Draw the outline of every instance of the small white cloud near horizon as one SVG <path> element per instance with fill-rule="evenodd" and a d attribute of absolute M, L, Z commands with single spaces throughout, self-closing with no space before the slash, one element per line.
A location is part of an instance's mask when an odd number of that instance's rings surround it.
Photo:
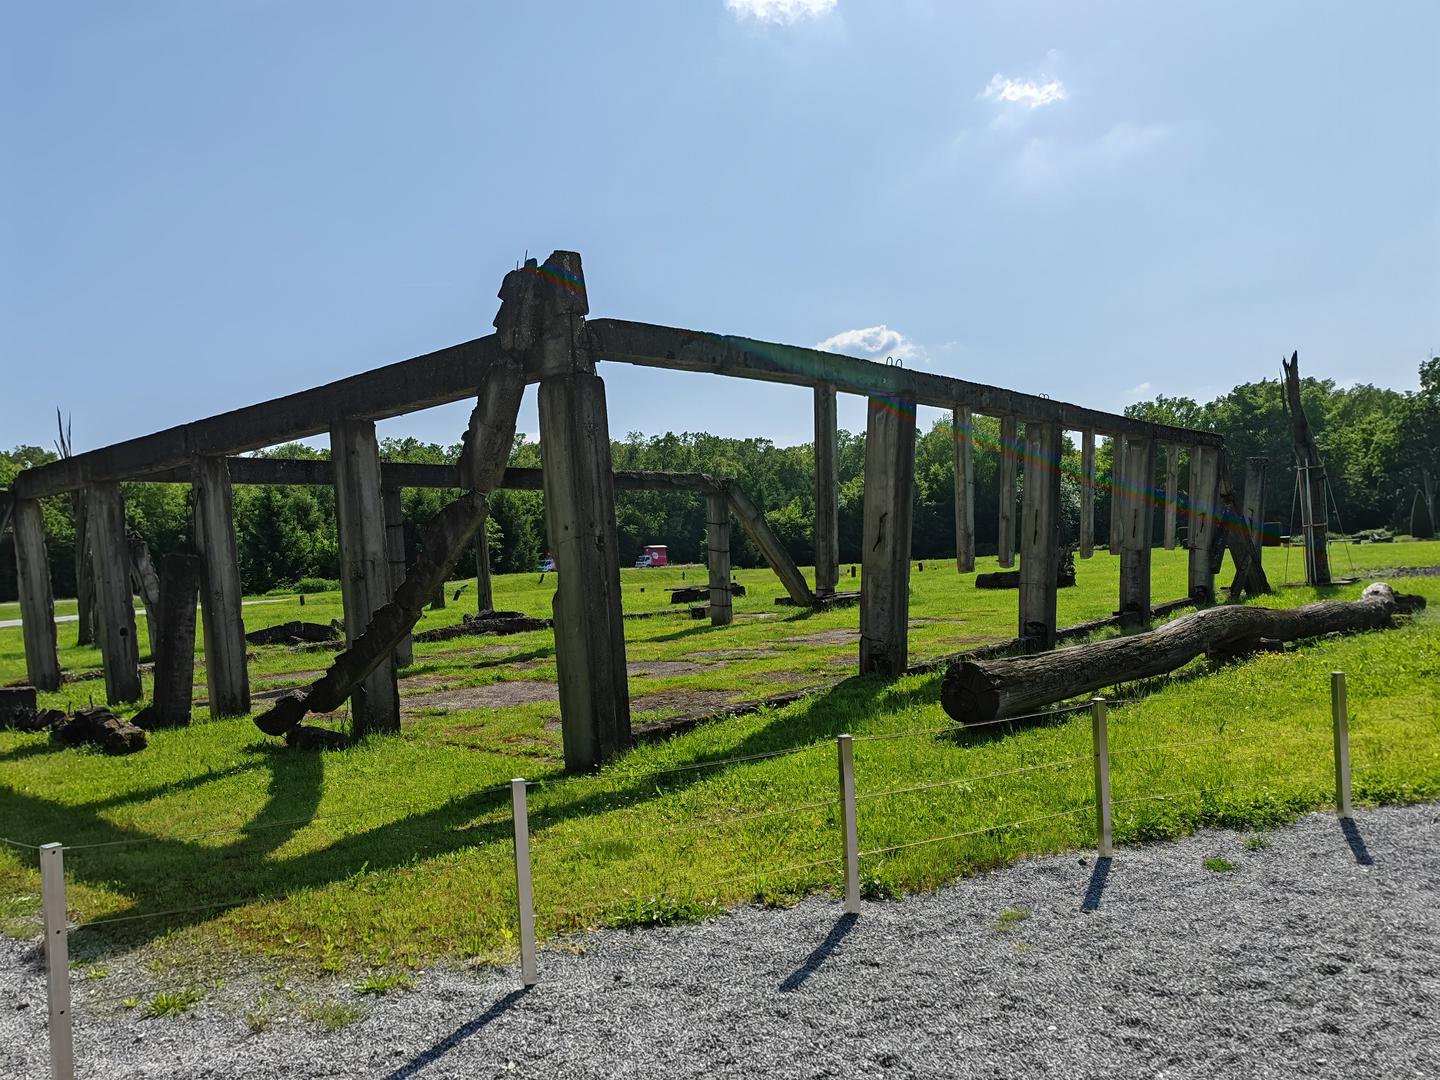
<path fill-rule="evenodd" d="M 900 332 L 881 324 L 876 326 L 846 330 L 817 343 L 815 348 L 823 351 L 847 354 L 856 354 L 870 358 L 882 357 L 921 362 L 926 361 L 926 350 Z"/>
<path fill-rule="evenodd" d="M 1049 105 L 1067 100 L 1068 94 L 1062 82 L 1057 78 L 1043 83 L 1034 80 L 1009 78 L 996 73 L 979 96 L 983 100 L 992 101 L 1003 105 L 1012 104 L 1021 106 L 1031 111 Z"/>
<path fill-rule="evenodd" d="M 838 0 L 725 0 L 725 7 L 738 18 L 789 25 L 803 18 L 817 18 L 830 13 L 836 8 Z"/>
<path fill-rule="evenodd" d="M 1130 398 L 1142 398 L 1149 394 L 1152 384 L 1148 381 L 1143 381 L 1126 392 Z"/>

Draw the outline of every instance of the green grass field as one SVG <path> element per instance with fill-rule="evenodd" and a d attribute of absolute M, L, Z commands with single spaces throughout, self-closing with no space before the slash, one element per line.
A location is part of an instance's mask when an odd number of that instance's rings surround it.
<path fill-rule="evenodd" d="M 46 737 L 0 731 L 0 835 L 25 843 L 65 842 L 76 957 L 91 964 L 138 948 L 158 966 L 258 955 L 317 971 L 511 959 L 516 945 L 508 779 L 530 778 L 537 916 L 546 938 L 597 925 L 637 925 L 693 919 L 736 902 L 778 902 L 840 885 L 835 735 L 854 732 L 865 892 L 875 898 L 926 887 L 1033 853 L 1084 847 L 1094 842 L 1089 716 L 1078 712 L 955 738 L 938 703 L 939 673 L 888 680 L 856 677 L 858 609 L 803 614 L 772 603 L 783 591 L 767 571 L 738 572 L 749 591 L 729 628 L 671 613 L 665 588 L 704 579 L 695 567 L 622 571 L 625 611 L 667 613 L 625 623 L 636 721 L 708 711 L 800 687 L 825 687 L 791 705 L 718 721 L 634 750 L 592 777 L 563 775 L 550 633 L 420 643 L 402 679 L 404 731 L 337 753 L 299 754 L 260 734 L 247 718 L 209 721 L 201 708 L 190 729 L 152 734 L 150 748 L 127 759 L 51 746 Z M 1415 578 L 1399 588 L 1426 596 L 1432 609 L 1397 631 L 1333 638 L 1218 668 L 1200 660 L 1169 677 L 1123 686 L 1110 713 L 1117 837 L 1122 843 L 1170 837 L 1207 823 L 1255 829 L 1331 802 L 1329 672 L 1348 672 L 1358 800 L 1403 801 L 1440 797 L 1440 577 Z M 912 573 L 912 658 L 936 657 L 1014 635 L 1016 593 L 979 591 L 948 562 Z M 33 934 L 39 914 L 34 852 L 0 845 L 0 929 Z M 1118 588 L 1117 560 L 1102 553 L 1079 563 L 1079 587 L 1060 592 L 1061 625 L 1111 614 Z M 250 675 L 256 692 L 308 683 L 329 654 L 266 646 L 254 649 Z M 1362 546 L 1335 557 L 1336 570 L 1440 564 L 1440 542 Z M 246 606 L 248 629 L 298 618 L 325 621 L 340 614 L 338 594 Z M 496 606 L 547 615 L 554 579 L 531 574 L 496 578 Z M 1184 594 L 1186 553 L 1155 551 L 1153 596 L 1157 602 Z M 24 677 L 19 628 L 0 629 L 0 683 Z M 67 708 L 103 699 L 103 682 L 82 678 L 41 699 Z M 60 624 L 63 668 L 74 675 L 95 669 L 99 656 L 74 646 L 75 623 Z M 442 611 L 428 613 L 420 629 L 456 621 L 473 607 L 473 587 Z M 1265 602 L 1289 606 L 1316 599 L 1316 589 L 1285 587 Z M 1284 552 L 1269 550 L 1266 569 L 1281 582 Z M 1325 596 L 1355 597 L 1364 583 L 1324 589 Z"/>

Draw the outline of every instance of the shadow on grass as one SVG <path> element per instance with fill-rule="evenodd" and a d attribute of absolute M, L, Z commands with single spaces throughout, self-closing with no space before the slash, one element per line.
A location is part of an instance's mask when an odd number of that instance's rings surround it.
<path fill-rule="evenodd" d="M 226 906 L 281 899 L 351 878 L 357 871 L 380 872 L 511 838 L 509 785 L 484 789 L 429 809 L 341 837 L 324 848 L 281 859 L 273 855 L 315 818 L 323 795 L 324 755 L 291 751 L 277 744 L 257 743 L 250 747 L 262 760 L 89 806 L 67 806 L 30 793 L 0 786 L 0 820 L 21 823 L 37 844 L 62 838 L 67 845 L 67 872 L 72 880 L 106 888 L 129 899 L 131 906 L 113 917 L 137 916 L 135 920 L 80 929 L 73 946 L 76 957 L 89 963 L 218 916 Z M 791 707 L 729 749 L 724 760 L 710 768 L 698 753 L 663 770 L 624 775 L 624 757 L 612 782 L 587 787 L 585 778 L 575 778 L 574 795 L 548 805 L 537 798 L 529 813 L 532 831 L 647 803 L 750 764 L 738 759 L 829 742 L 876 708 L 920 699 L 923 688 L 902 689 L 878 676 L 850 678 Z M 246 768 L 269 769 L 268 801 L 247 823 L 233 828 L 234 842 L 217 843 L 230 829 L 176 824 L 177 837 L 150 836 L 102 818 L 100 808 L 189 788 Z"/>

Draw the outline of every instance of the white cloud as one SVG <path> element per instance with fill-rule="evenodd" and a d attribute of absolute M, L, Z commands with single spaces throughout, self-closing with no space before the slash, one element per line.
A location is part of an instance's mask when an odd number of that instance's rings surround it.
<path fill-rule="evenodd" d="M 991 101 L 1004 105 L 1015 104 L 1031 110 L 1067 100 L 1068 95 L 1063 83 L 1056 78 L 1042 84 L 1034 80 L 1013 79 L 996 73 L 979 96 L 984 100 Z"/>
<path fill-rule="evenodd" d="M 815 347 L 820 350 L 870 358 L 882 357 L 922 362 L 926 360 L 926 352 L 923 347 L 911 341 L 899 332 L 882 324 L 876 326 L 846 330 L 817 343 Z"/>
<path fill-rule="evenodd" d="M 759 21 L 783 24 L 791 24 L 803 18 L 816 18 L 828 14 L 836 8 L 838 0 L 725 0 L 725 7 L 739 18 L 753 18 Z"/>
<path fill-rule="evenodd" d="M 1132 398 L 1142 398 L 1149 394 L 1152 384 L 1148 381 L 1143 381 L 1132 388 L 1126 393 Z"/>

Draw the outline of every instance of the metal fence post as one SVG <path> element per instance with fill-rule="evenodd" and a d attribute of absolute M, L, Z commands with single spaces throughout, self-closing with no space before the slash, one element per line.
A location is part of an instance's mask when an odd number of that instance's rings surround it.
<path fill-rule="evenodd" d="M 1353 814 L 1348 726 L 1348 709 L 1346 679 L 1344 671 L 1334 671 L 1331 676 L 1331 688 L 1337 816 L 1343 820 L 1353 818 Z"/>
<path fill-rule="evenodd" d="M 519 922 L 521 971 L 523 986 L 530 987 L 538 983 L 532 877 L 529 838 L 526 781 L 522 778 L 514 778 L 511 785 L 512 791 L 514 846 Z"/>
<path fill-rule="evenodd" d="M 859 861 L 857 815 L 853 755 L 853 740 L 850 734 L 843 734 L 837 737 L 841 806 L 842 832 L 845 868 L 845 891 L 844 912 L 854 914 L 860 912 Z"/>
<path fill-rule="evenodd" d="M 47 971 L 48 1033 L 52 1080 L 74 1080 L 74 1059 L 68 950 L 67 910 L 65 891 L 63 844 L 51 843 L 40 847 L 41 894 L 45 939 L 45 955 Z"/>
<path fill-rule="evenodd" d="M 1091 702 L 1092 730 L 1096 802 L 1098 855 L 1102 858 L 1113 858 L 1113 832 L 1108 741 L 1108 706 L 1104 697 L 1094 697 Z"/>

